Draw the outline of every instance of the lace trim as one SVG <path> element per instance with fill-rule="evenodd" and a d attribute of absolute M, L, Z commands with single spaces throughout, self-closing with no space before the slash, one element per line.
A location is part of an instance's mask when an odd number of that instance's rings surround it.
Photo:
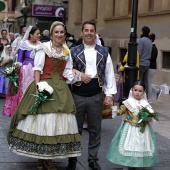
<path fill-rule="evenodd" d="M 129 102 L 128 100 L 125 100 L 123 103 L 127 108 L 129 111 L 133 112 L 133 113 L 137 111 L 137 108 L 133 108 Z"/>
<path fill-rule="evenodd" d="M 58 55 L 52 47 L 52 49 L 50 52 L 49 48 L 43 43 L 41 43 L 39 47 L 38 49 L 37 47 L 37 52 L 38 50 L 42 50 L 49 56 L 47 57 L 53 58 L 51 57 L 56 58 L 62 58 L 62 59 L 67 61 L 69 57 L 69 55 L 65 55 L 63 52 L 59 54 Z"/>
<path fill-rule="evenodd" d="M 125 142 L 127 135 L 129 127 L 130 126 L 132 126 L 128 123 L 125 123 L 124 130 L 123 128 L 122 134 L 120 139 L 119 148 L 119 152 L 124 156 L 129 156 L 140 157 L 144 157 L 153 156 L 153 155 L 155 151 L 154 143 L 152 137 L 151 140 L 151 145 L 150 143 L 151 147 L 151 150 L 149 151 L 145 151 L 141 152 L 137 151 L 129 151 L 124 149 Z"/>

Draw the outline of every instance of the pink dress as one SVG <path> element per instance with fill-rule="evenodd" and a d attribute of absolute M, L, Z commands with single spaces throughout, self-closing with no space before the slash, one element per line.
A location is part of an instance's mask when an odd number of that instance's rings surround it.
<path fill-rule="evenodd" d="M 19 49 L 18 52 L 18 57 L 17 62 L 23 63 L 22 64 L 22 66 L 20 67 L 18 83 L 19 88 L 18 89 L 16 94 L 15 95 L 11 95 L 10 92 L 10 84 L 9 86 L 5 101 L 5 102 L 3 110 L 2 115 L 12 117 L 16 108 L 21 100 L 22 97 L 25 91 L 29 85 L 33 82 L 34 78 L 34 73 L 32 69 L 34 64 L 33 55 L 34 49 L 30 47 L 25 47 L 29 45 L 28 43 L 28 39 L 21 44 Z M 36 46 L 38 45 L 33 45 Z M 23 50 L 26 49 L 28 50 Z"/>

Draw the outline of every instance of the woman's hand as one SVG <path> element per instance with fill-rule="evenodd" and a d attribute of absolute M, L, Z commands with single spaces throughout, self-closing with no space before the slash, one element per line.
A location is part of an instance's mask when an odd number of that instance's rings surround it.
<path fill-rule="evenodd" d="M 109 96 L 106 96 L 104 100 L 104 103 L 105 105 L 110 107 L 110 109 L 113 105 L 114 107 L 114 102 L 113 97 Z"/>

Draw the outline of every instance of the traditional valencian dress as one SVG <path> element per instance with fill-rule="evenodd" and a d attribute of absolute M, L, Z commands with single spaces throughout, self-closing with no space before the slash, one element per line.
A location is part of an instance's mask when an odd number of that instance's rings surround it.
<path fill-rule="evenodd" d="M 9 78 L 6 77 L 1 73 L 4 72 L 6 68 L 11 67 L 13 62 L 13 60 L 12 62 L 13 58 L 12 54 L 9 54 L 8 49 L 10 46 L 11 45 L 6 45 L 4 48 L 4 49 L 0 57 L 1 61 L 0 59 L 1 62 L 11 59 L 12 59 L 10 63 L 6 63 L 4 66 L 0 67 L 0 94 L 2 94 L 6 95 L 7 93 L 9 82 Z"/>
<path fill-rule="evenodd" d="M 29 112 L 30 107 L 35 103 L 35 97 L 30 94 L 35 94 L 36 90 L 35 82 L 31 83 L 26 91 L 19 105 L 16 110 L 11 122 L 10 128 L 8 134 L 8 141 L 10 148 L 10 150 L 18 154 L 41 159 L 50 159 L 70 157 L 81 156 L 81 145 L 80 143 L 81 137 L 78 132 L 78 129 L 75 115 L 76 113 L 76 108 L 73 100 L 72 95 L 66 83 L 66 78 L 70 80 L 70 81 L 74 79 L 71 68 L 70 70 L 69 67 L 70 57 L 69 52 L 67 55 L 63 52 L 59 56 L 52 47 L 51 42 L 47 42 L 42 44 L 43 51 L 42 49 L 36 53 L 34 70 L 38 70 L 41 72 L 40 81 L 46 81 L 54 90 L 51 96 L 52 101 L 47 101 L 40 104 L 36 115 L 31 115 Z M 68 52 L 69 50 L 65 45 L 65 49 L 67 48 Z"/>
<path fill-rule="evenodd" d="M 146 127 L 144 133 L 140 132 L 140 127 L 136 127 L 135 124 L 139 121 L 138 118 L 139 109 L 143 107 L 147 107 L 152 108 L 149 104 L 145 99 L 137 100 L 132 97 L 131 97 L 124 101 L 122 106 L 118 109 L 117 114 L 121 115 L 124 114 L 124 118 L 125 118 L 113 139 L 111 143 L 111 145 L 107 154 L 107 159 L 113 163 L 116 164 L 131 167 L 149 167 L 153 166 L 153 164 L 158 162 L 158 157 L 156 145 L 155 136 L 153 131 L 151 125 L 146 125 Z"/>
<path fill-rule="evenodd" d="M 40 43 L 39 41 L 37 44 L 30 44 L 28 40 L 26 40 L 21 43 L 21 44 L 18 51 L 18 57 L 17 62 L 18 62 L 22 65 L 20 68 L 18 82 L 18 89 L 16 94 L 14 95 L 10 94 L 10 91 L 11 85 L 9 86 L 7 95 L 6 96 L 5 102 L 2 115 L 12 117 L 16 108 L 18 105 L 25 91 L 29 85 L 33 82 L 34 78 L 34 73 L 32 69 L 34 65 L 35 50 L 39 47 Z"/>

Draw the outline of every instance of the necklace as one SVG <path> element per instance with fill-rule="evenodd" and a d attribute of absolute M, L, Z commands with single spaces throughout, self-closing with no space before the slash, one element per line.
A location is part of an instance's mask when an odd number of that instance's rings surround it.
<path fill-rule="evenodd" d="M 56 51 L 59 52 L 63 51 L 62 50 L 62 48 L 60 47 L 56 47 Z"/>

